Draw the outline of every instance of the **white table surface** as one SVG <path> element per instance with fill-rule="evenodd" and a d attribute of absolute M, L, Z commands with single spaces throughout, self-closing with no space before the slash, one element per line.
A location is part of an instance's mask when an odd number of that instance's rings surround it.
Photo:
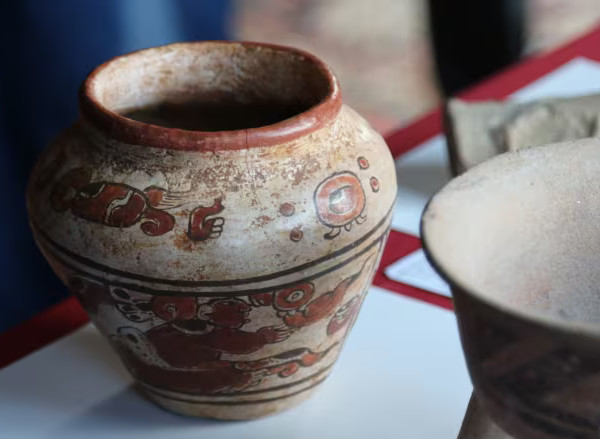
<path fill-rule="evenodd" d="M 131 388 L 131 379 L 97 331 L 90 325 L 0 371 L 0 438 L 145 438 L 211 438 L 284 438 L 288 439 L 389 437 L 420 438 L 456 438 L 470 394 L 471 387 L 462 357 L 453 314 L 445 310 L 376 288 L 372 288 L 346 346 L 330 377 L 310 400 L 286 412 L 250 422 L 223 422 L 185 418 L 170 414 L 145 401 Z"/>
<path fill-rule="evenodd" d="M 108 346 L 93 326 L 89 325 L 5 368 L 0 371 L 0 438 L 125 438 L 129 439 L 240 438 L 331 439 L 375 438 L 444 439 L 456 437 L 472 390 L 464 362 L 453 313 L 440 308 L 373 287 L 332 375 L 311 399 L 291 410 L 259 420 L 246 422 L 223 422 L 184 418 L 165 412 L 142 399 L 132 387 L 132 381 Z M 444 138 L 437 136 L 397 160 L 399 196 L 392 227 L 405 232 L 417 234 L 420 214 L 428 198 L 449 179 Z M 567 95 L 600 92 L 600 64 L 584 59 L 576 59 L 516 93 L 518 100 L 553 95 Z"/>

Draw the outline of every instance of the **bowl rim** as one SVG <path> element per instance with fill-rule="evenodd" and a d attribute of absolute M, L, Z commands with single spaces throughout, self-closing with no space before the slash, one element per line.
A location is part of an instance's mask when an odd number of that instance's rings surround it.
<path fill-rule="evenodd" d="M 449 284 L 453 296 L 462 294 L 471 300 L 477 301 L 494 310 L 495 313 L 507 315 L 516 320 L 550 331 L 576 336 L 585 336 L 600 340 L 600 326 L 580 321 L 569 321 L 551 316 L 528 312 L 494 299 L 469 285 L 457 276 L 452 274 L 451 270 L 445 267 L 441 256 L 434 251 L 427 230 L 427 224 L 432 222 L 428 218 L 428 214 L 437 197 L 442 196 L 444 191 L 451 189 L 451 184 L 459 179 L 463 179 L 479 171 L 483 167 L 493 166 L 512 159 L 517 156 L 530 155 L 537 155 L 546 156 L 551 155 L 553 150 L 563 151 L 577 147 L 577 142 L 581 145 L 586 144 L 596 147 L 600 151 L 600 138 L 587 138 L 570 141 L 560 142 L 548 145 L 542 145 L 520 150 L 502 153 L 468 169 L 462 174 L 453 178 L 441 189 L 428 200 L 421 216 L 419 230 L 423 250 L 427 260 L 438 274 Z"/>

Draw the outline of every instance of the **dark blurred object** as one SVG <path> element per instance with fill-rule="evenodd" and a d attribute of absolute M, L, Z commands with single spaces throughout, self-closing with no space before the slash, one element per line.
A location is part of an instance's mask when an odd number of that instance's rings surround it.
<path fill-rule="evenodd" d="M 2 280 L 0 315 L 0 332 L 35 314 L 66 297 L 67 292 L 49 268 L 34 244 L 27 222 L 24 192 L 29 172 L 39 152 L 57 134 L 77 119 L 77 90 L 80 83 L 93 67 L 116 55 L 141 48 L 185 40 L 216 40 L 229 38 L 228 20 L 231 2 L 226 0 L 85 0 L 64 0 L 53 2 L 42 0 L 1 1 L 0 8 L 0 42 L 3 64 L 0 70 L 0 182 L 4 188 L 5 210 L 0 225 Z"/>
<path fill-rule="evenodd" d="M 452 95 L 468 86 L 485 78 L 519 59 L 522 53 L 524 42 L 525 8 L 527 2 L 523 0 L 429 0 L 429 12 L 434 52 L 440 82 L 445 95 Z"/>

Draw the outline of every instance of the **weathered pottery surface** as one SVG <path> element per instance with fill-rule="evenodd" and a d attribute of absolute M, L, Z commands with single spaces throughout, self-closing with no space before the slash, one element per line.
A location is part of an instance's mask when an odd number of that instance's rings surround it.
<path fill-rule="evenodd" d="M 463 422 L 462 426 L 457 439 L 511 439 L 513 436 L 510 436 L 495 424 L 475 395 L 472 395 Z"/>
<path fill-rule="evenodd" d="M 40 159 L 32 177 L 28 193 L 30 220 L 37 242 L 58 275 L 79 298 L 95 324 L 110 341 L 147 396 L 164 407 L 182 414 L 230 419 L 252 418 L 281 410 L 306 398 L 327 376 L 358 313 L 386 239 L 396 192 L 395 167 L 383 139 L 353 110 L 342 105 L 337 81 L 326 66 L 307 53 L 269 45 L 228 43 L 185 43 L 142 51 L 112 60 L 92 73 L 81 90 L 81 120 L 56 140 Z M 295 108 L 300 114 L 262 128 L 201 132 L 141 123 L 119 115 L 161 104 L 185 104 L 191 102 L 220 105 Z"/>
<path fill-rule="evenodd" d="M 597 173 L 600 168 L 600 138 L 580 140 L 518 151 L 499 156 L 471 169 L 450 183 L 432 199 L 423 216 L 422 230 L 425 249 L 432 263 L 451 285 L 462 343 L 477 398 L 498 425 L 517 438 L 538 439 L 563 438 L 597 438 L 600 424 L 600 282 L 598 242 L 600 238 L 600 193 Z"/>

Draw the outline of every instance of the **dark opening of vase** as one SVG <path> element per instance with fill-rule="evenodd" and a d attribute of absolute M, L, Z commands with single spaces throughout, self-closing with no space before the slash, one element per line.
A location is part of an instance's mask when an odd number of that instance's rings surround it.
<path fill-rule="evenodd" d="M 166 102 L 154 106 L 130 111 L 122 114 L 126 117 L 141 122 L 171 128 L 177 128 L 196 131 L 215 131 L 236 130 L 260 127 L 277 123 L 301 113 L 308 108 L 300 103 L 291 103 L 287 104 L 279 102 L 266 103 L 208 102 L 173 103 Z"/>
<path fill-rule="evenodd" d="M 176 44 L 141 51 L 113 59 L 93 71 L 83 85 L 80 101 L 83 119 L 111 137 L 130 143 L 174 149 L 202 150 L 207 149 L 235 149 L 267 145 L 288 140 L 308 133 L 331 120 L 339 110 L 341 103 L 337 82 L 330 69 L 313 55 L 294 49 L 257 43 L 202 42 Z"/>
<path fill-rule="evenodd" d="M 330 92 L 330 80 L 318 64 L 294 52 L 278 50 L 268 47 L 233 44 L 207 43 L 200 46 L 185 46 L 169 51 L 146 52 L 141 59 L 135 60 L 135 54 L 109 66 L 97 75 L 94 90 L 100 101 L 106 108 L 134 120 L 170 128 L 205 131 L 216 131 L 246 129 L 274 124 L 302 113 L 325 99 Z"/>

